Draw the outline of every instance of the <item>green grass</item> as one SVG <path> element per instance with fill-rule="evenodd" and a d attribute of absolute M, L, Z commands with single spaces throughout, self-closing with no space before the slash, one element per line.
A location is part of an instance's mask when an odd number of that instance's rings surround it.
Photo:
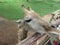
<path fill-rule="evenodd" d="M 22 18 L 23 17 L 23 13 L 21 9 L 22 0 L 19 1 L 19 0 L 18 1 L 14 0 L 4 0 L 6 1 L 2 0 L 2 2 L 4 3 L 0 3 L 0 16 L 3 17 L 7 18 L 8 19 L 15 19 Z M 3 2 L 3 1 L 4 1 L 5 2 Z"/>
<path fill-rule="evenodd" d="M 21 9 L 21 5 L 24 4 L 27 8 L 29 6 L 30 7 L 42 16 L 46 14 L 50 13 L 56 10 L 60 9 L 60 3 L 56 2 L 56 0 L 54 1 L 50 0 L 46 1 L 42 0 L 43 1 L 31 0 L 28 2 L 25 1 L 27 0 L 0 0 L 1 4 L 0 2 L 0 16 L 5 18 L 14 20 L 17 19 L 22 18 L 24 14 L 23 13 Z"/>

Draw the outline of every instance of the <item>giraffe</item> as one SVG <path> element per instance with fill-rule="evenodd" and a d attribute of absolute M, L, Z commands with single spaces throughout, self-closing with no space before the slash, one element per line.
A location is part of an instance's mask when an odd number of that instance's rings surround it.
<path fill-rule="evenodd" d="M 29 11 L 25 9 L 24 9 L 24 7 L 23 7 L 23 10 L 25 14 L 24 20 L 32 28 L 33 27 L 33 29 L 35 32 L 38 32 L 43 34 L 43 33 L 52 32 L 53 31 L 54 32 L 54 31 L 59 33 L 59 31 L 56 31 L 57 29 L 55 29 L 49 26 L 49 23 L 47 23 L 46 21 L 43 20 L 41 18 L 40 16 L 38 16 L 38 14 L 34 12 L 33 10 L 30 9 Z M 37 29 L 36 29 L 36 27 L 34 27 L 36 23 L 37 24 L 36 26 L 37 26 Z M 39 29 L 41 29 L 42 31 L 39 32 Z M 33 20 L 33 22 L 30 22 L 31 20 Z M 41 28 L 38 28 L 40 26 Z M 41 24 L 39 24 L 40 22 Z M 36 31 L 36 30 L 38 30 L 38 31 Z M 56 33 L 53 33 L 56 34 Z M 42 20 L 40 21 L 40 20 Z M 43 24 L 41 25 L 41 24 Z M 43 28 L 43 27 L 45 27 Z M 44 29 L 44 28 L 46 28 Z M 27 15 L 27 16 L 26 16 Z M 31 15 L 32 15 L 32 16 Z M 36 18 L 36 19 L 35 19 Z M 38 20 L 38 21 L 37 20 Z M 30 24 L 31 23 L 31 24 Z M 34 24 L 35 23 L 35 24 Z M 39 24 L 39 25 L 38 24 Z M 33 26 L 34 25 L 34 26 Z M 35 28 L 35 29 L 34 28 Z M 36 30 L 35 29 L 36 29 Z M 46 30 L 46 31 L 45 30 Z"/>

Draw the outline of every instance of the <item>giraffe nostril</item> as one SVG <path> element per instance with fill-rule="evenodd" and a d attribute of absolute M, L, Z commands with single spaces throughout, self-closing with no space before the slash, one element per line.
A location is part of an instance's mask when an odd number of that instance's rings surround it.
<path fill-rule="evenodd" d="M 58 18 L 59 17 L 55 18 L 58 19 Z"/>
<path fill-rule="evenodd" d="M 60 19 L 60 16 L 59 17 Z"/>

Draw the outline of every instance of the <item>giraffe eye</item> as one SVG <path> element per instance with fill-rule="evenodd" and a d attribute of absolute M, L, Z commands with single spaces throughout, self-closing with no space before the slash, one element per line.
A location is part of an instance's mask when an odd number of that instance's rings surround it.
<path fill-rule="evenodd" d="M 31 19 L 27 20 L 24 21 L 29 22 L 33 20 Z"/>

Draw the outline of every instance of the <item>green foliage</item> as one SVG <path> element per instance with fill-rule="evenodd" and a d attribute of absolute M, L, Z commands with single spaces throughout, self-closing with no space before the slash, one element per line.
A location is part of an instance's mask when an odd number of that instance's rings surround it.
<path fill-rule="evenodd" d="M 60 2 L 60 0 L 52 0 L 55 2 Z"/>
<path fill-rule="evenodd" d="M 53 0 L 47 0 L 47 3 L 46 0 L 45 1 L 43 0 L 41 1 L 37 0 L 39 1 L 33 0 L 29 0 L 29 2 L 26 2 L 26 0 L 0 0 L 0 2 L 3 2 L 1 3 L 0 4 L 0 16 L 3 17 L 7 18 L 8 19 L 18 19 L 23 17 L 24 15 L 21 9 L 21 5 L 24 4 L 26 7 L 27 9 L 28 5 L 30 7 L 42 16 L 46 14 L 50 13 L 56 10 L 60 9 L 60 5 L 59 7 L 60 4 L 52 1 Z"/>

